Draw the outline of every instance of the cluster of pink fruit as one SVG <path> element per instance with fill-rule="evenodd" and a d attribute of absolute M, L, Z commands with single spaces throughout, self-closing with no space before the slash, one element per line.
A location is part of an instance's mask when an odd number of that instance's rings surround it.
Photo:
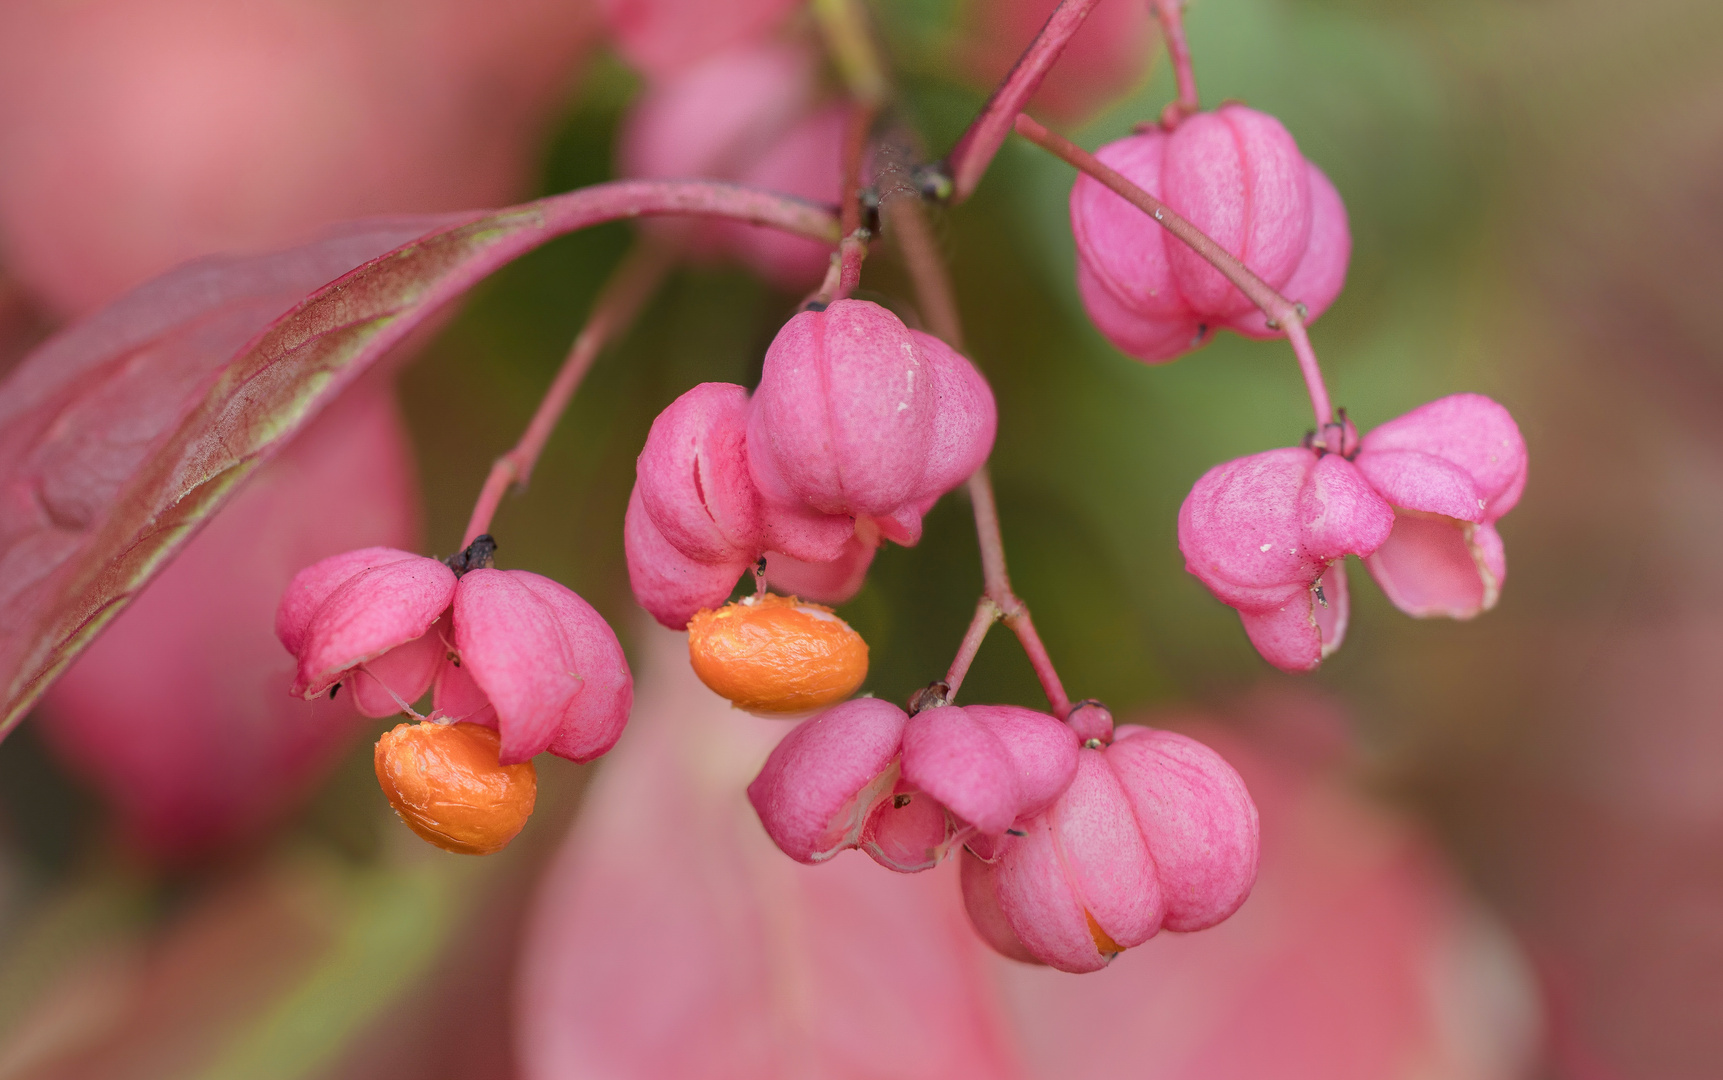
<path fill-rule="evenodd" d="M 948 685 L 903 708 L 869 697 L 842 701 L 802 721 L 775 748 L 747 793 L 768 834 L 790 858 L 815 864 L 853 847 L 899 873 L 927 870 L 961 847 L 964 903 L 979 934 L 1001 954 L 1090 972 L 1161 930 L 1200 930 L 1227 918 L 1248 896 L 1259 856 L 1257 811 L 1236 772 L 1211 750 L 1178 734 L 1121 726 L 1100 703 L 1053 700 L 1056 715 L 1011 706 L 955 705 Z M 929 507 L 984 466 L 997 428 L 992 392 L 972 364 L 939 338 L 911 329 L 880 305 L 846 298 L 851 279 L 834 276 L 771 343 L 757 389 L 710 382 L 688 390 L 657 417 L 640 456 L 624 528 L 630 580 L 639 603 L 666 627 L 689 628 L 696 669 L 710 686 L 746 685 L 748 706 L 786 713 L 790 681 L 805 691 L 813 667 L 833 665 L 829 703 L 851 692 L 865 670 L 865 645 L 825 609 L 752 599 L 724 607 L 741 576 L 763 564 L 765 581 L 812 599 L 841 603 L 857 590 L 881 541 L 915 545 Z M 1493 523 L 1516 502 L 1525 478 L 1525 446 L 1505 409 L 1475 394 L 1443 398 L 1360 438 L 1343 411 L 1331 416 L 1313 354 L 1303 354 L 1319 426 L 1301 445 L 1221 464 L 1197 482 L 1178 518 L 1187 568 L 1240 613 L 1253 644 L 1277 667 L 1307 671 L 1341 643 L 1348 616 L 1343 556 L 1363 556 L 1392 599 L 1411 614 L 1468 617 L 1493 605 L 1506 569 Z M 1130 356 L 1161 363 L 1205 343 L 1220 326 L 1265 339 L 1320 315 L 1342 290 L 1351 245 L 1340 195 L 1273 117 L 1233 104 L 1208 114 L 1181 107 L 1097 156 L 1159 207 L 1147 215 L 1092 169 L 1070 195 L 1080 293 L 1097 327 Z M 302 572 L 284 598 L 277 630 L 301 667 L 295 690 L 310 696 L 350 680 L 362 711 L 389 714 L 434 687 L 436 717 L 496 727 L 501 767 L 548 749 L 583 761 L 610 748 L 625 721 L 631 683 L 613 634 L 577 596 L 533 574 L 490 570 L 485 536 L 455 566 L 380 548 L 337 557 Z M 623 164 L 635 176 L 717 175 L 774 183 L 810 197 L 852 197 L 836 180 L 850 109 L 813 106 L 807 55 L 773 42 L 752 42 L 680 71 L 660 71 L 625 129 Z M 828 252 L 742 223 L 703 222 L 658 226 L 651 241 L 695 258 L 729 252 L 790 287 L 810 281 Z M 1244 278 L 1293 298 L 1276 309 L 1242 287 Z M 1191 223 L 1202 244 L 1167 233 L 1168 216 Z M 422 812 L 413 827 L 437 833 Z"/>
<path fill-rule="evenodd" d="M 1063 723 L 1048 714 L 1011 706 L 940 706 L 907 715 L 891 703 L 862 697 L 803 722 L 778 744 L 747 792 L 769 835 L 788 856 L 812 864 L 856 846 L 887 868 L 907 873 L 933 868 L 954 845 L 963 845 L 963 898 L 973 924 L 986 942 L 1006 956 L 1077 972 L 1098 970 L 1121 951 L 1145 942 L 1161 928 L 1187 932 L 1216 925 L 1242 905 L 1255 879 L 1258 854 L 1258 815 L 1240 777 L 1217 753 L 1183 735 L 1131 725 L 1116 728 L 1105 707 L 1084 702 Z"/>
<path fill-rule="evenodd" d="M 504 848 L 525 825 L 536 801 L 535 756 L 546 751 L 574 761 L 589 761 L 609 751 L 623 732 L 633 700 L 633 678 L 614 631 L 582 598 L 554 580 L 526 571 L 493 569 L 494 541 L 485 534 L 446 562 L 387 547 L 364 548 L 323 559 L 294 575 L 277 609 L 276 634 L 298 665 L 290 692 L 309 700 L 351 685 L 353 702 L 364 716 L 414 715 L 413 702 L 432 691 L 433 718 L 398 726 L 378 742 L 374 757 L 378 780 L 402 819 L 420 836 L 450 851 L 484 855 Z"/>
<path fill-rule="evenodd" d="M 734 218 L 652 223 L 646 245 L 693 259 L 730 254 L 787 288 L 807 288 L 830 263 L 826 286 L 774 338 L 757 389 L 710 382 L 688 390 L 657 417 L 642 451 L 623 529 L 630 580 L 641 607 L 675 630 L 706 620 L 689 641 L 702 680 L 767 713 L 831 706 L 789 730 L 747 792 L 769 836 L 794 860 L 817 863 L 853 846 L 898 872 L 926 870 L 960 847 L 965 905 L 980 936 L 1004 955 L 1087 972 L 1159 931 L 1210 927 L 1235 911 L 1252 888 L 1258 855 L 1258 815 L 1239 777 L 1219 755 L 1181 735 L 1122 725 L 1098 702 L 1069 703 L 1021 605 L 1010 595 L 984 470 L 998 424 L 992 392 L 978 370 L 946 340 L 910 328 L 883 306 L 849 297 L 871 238 L 857 191 L 870 177 L 857 152 L 870 134 L 878 101 L 821 104 L 811 51 L 780 30 L 791 0 L 736 6 L 706 34 L 689 34 L 697 19 L 657 18 L 654 5 L 614 0 L 610 13 L 618 41 L 647 76 L 649 87 L 625 123 L 621 163 L 631 177 L 734 179 L 845 207 L 842 251 Z M 1506 409 L 1476 394 L 1445 397 L 1360 437 L 1343 411 L 1333 415 L 1303 328 L 1340 294 L 1351 249 L 1346 211 L 1335 189 L 1274 118 L 1239 105 L 1199 113 L 1174 3 L 1156 3 L 1180 67 L 1180 99 L 1161 121 L 1102 149 L 1078 178 L 1070 202 L 1081 296 L 1096 326 L 1123 351 L 1146 362 L 1167 362 L 1227 327 L 1251 337 L 1291 336 L 1310 388 L 1318 427 L 1302 444 L 1220 464 L 1197 482 L 1178 516 L 1178 540 L 1190 570 L 1239 615 L 1262 656 L 1285 670 L 1311 670 L 1341 642 L 1348 622 L 1344 556 L 1361 556 L 1392 600 L 1411 615 L 1468 618 L 1494 605 L 1506 572 L 1496 521 L 1517 502 L 1526 478 L 1526 446 Z M 281 596 L 275 632 L 298 666 L 291 692 L 310 700 L 346 688 L 365 716 L 405 713 L 429 690 L 436 722 L 403 725 L 377 745 L 378 780 L 415 831 L 453 850 L 484 853 L 507 844 L 531 812 L 538 752 L 591 761 L 617 742 L 632 702 L 632 677 L 614 632 L 577 594 L 536 573 L 493 569 L 484 496 L 464 550 L 447 563 L 387 546 L 348 551 L 305 567 Z M 883 540 L 914 546 L 933 502 L 971 478 L 989 588 L 952 672 L 904 710 L 872 697 L 844 701 L 865 675 L 866 644 L 828 610 L 787 598 L 724 605 L 741 577 L 764 560 L 763 580 L 807 598 L 839 603 L 855 594 Z M 926 194 L 964 193 L 1095 0 L 1066 0 Z M 982 633 L 1001 616 L 1023 637 L 1053 710 L 950 703 Z M 540 408 L 551 425 L 583 369 L 578 346 L 571 381 Z"/>
<path fill-rule="evenodd" d="M 886 701 L 859 697 L 801 722 L 777 747 L 748 793 L 768 833 L 791 858 L 817 863 L 853 846 L 900 873 L 930 869 L 958 843 L 965 848 L 965 898 L 977 929 L 1002 953 L 1075 971 L 1092 971 L 1162 928 L 1198 930 L 1222 920 L 1241 904 L 1254 878 L 1257 850 L 1256 812 L 1237 774 L 1213 752 L 1179 735 L 1114 725 L 1100 705 L 1079 707 L 1066 723 L 1049 714 L 1011 706 L 955 706 L 936 699 L 912 716 Z M 992 395 L 973 365 L 936 338 L 911 330 L 877 304 L 839 299 L 824 309 L 798 313 L 773 341 L 756 394 L 729 384 L 701 384 L 659 415 L 641 454 L 625 532 L 630 574 L 638 601 L 664 625 L 681 630 L 701 610 L 722 606 L 741 575 L 767 550 L 797 560 L 793 576 L 820 599 L 843 600 L 858 586 L 880 537 L 913 546 L 931 504 L 982 466 L 993 443 L 995 418 Z"/>
<path fill-rule="evenodd" d="M 374 718 L 399 714 L 431 689 L 438 715 L 498 730 L 502 764 L 520 763 L 546 751 L 581 762 L 608 752 L 622 732 L 632 700 L 632 679 L 612 628 L 580 597 L 557 582 L 527 571 L 492 569 L 490 537 L 482 537 L 449 563 L 390 548 L 364 548 L 323 559 L 297 574 L 282 597 L 276 620 L 277 636 L 299 665 L 291 692 L 309 698 L 350 685 L 359 711 Z"/>
<path fill-rule="evenodd" d="M 1286 670 L 1311 670 L 1341 644 L 1349 617 L 1344 555 L 1363 557 L 1390 599 L 1408 615 L 1469 618 L 1495 605 L 1507 567 L 1494 523 L 1518 501 L 1526 476 L 1526 447 L 1514 421 L 1502 406 L 1479 395 L 1461 393 L 1426 405 L 1360 438 L 1343 411 L 1330 417 L 1325 399 L 1315 403 L 1321 428 L 1297 447 L 1265 452 L 1216 466 L 1196 483 L 1179 514 L 1179 543 L 1190 571 L 1237 611 L 1263 658 Z M 1171 132 L 1158 126 L 1101 148 L 1095 156 L 1207 234 L 1260 279 L 1300 304 L 1302 318 L 1315 319 L 1334 301 L 1344 281 L 1351 245 L 1345 209 L 1328 178 L 1304 159 L 1279 121 L 1241 105 L 1184 118 Z M 1070 196 L 1081 295 L 1094 323 L 1122 350 L 1146 362 L 1167 361 L 1203 343 L 1221 325 L 1251 337 L 1275 337 L 1281 329 L 1217 267 L 1091 175 L 1080 175 Z"/>
<path fill-rule="evenodd" d="M 1412 616 L 1468 619 L 1495 605 L 1506 570 L 1502 541 L 1493 523 L 1517 503 L 1526 478 L 1526 449 L 1516 425 L 1504 407 L 1481 395 L 1457 394 L 1431 402 L 1370 432 L 1361 440 L 1345 416 L 1300 447 L 1268 451 L 1215 466 L 1196 483 L 1179 513 L 1179 542 L 1189 569 L 1224 602 L 1237 609 L 1250 639 L 1267 661 L 1287 670 L 1313 669 L 1342 643 L 1348 620 L 1348 596 L 1343 556 L 1361 557 L 1394 605 Z"/>

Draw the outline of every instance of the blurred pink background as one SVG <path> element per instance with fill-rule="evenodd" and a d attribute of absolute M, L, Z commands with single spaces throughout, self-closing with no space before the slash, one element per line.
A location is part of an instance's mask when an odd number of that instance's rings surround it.
<path fill-rule="evenodd" d="M 782 728 L 732 711 L 691 680 L 677 643 L 634 611 L 620 560 L 621 506 L 650 416 L 694 381 L 744 380 L 806 281 L 739 243 L 673 278 L 636 332 L 597 368 L 526 495 L 498 517 L 504 557 L 576 586 L 623 634 L 640 686 L 632 727 L 598 766 L 544 765 L 538 815 L 506 854 L 469 861 L 428 849 L 394 822 L 368 774 L 370 726 L 338 703 L 301 706 L 260 690 L 288 669 L 264 622 L 287 574 L 330 550 L 377 542 L 448 552 L 491 458 L 511 444 L 628 232 L 603 230 L 526 261 L 480 289 L 440 336 L 334 406 L 245 489 L 0 747 L 0 1078 L 838 1076 L 1704 1079 L 1723 1068 L 1723 667 L 1715 534 L 1723 493 L 1723 347 L 1712 300 L 1723 285 L 1723 8 L 1696 0 L 1511 6 L 1455 0 L 1403 10 L 1312 0 L 1196 0 L 1186 15 L 1206 105 L 1237 97 L 1280 117 L 1346 198 L 1357 245 L 1347 289 L 1314 333 L 1340 400 L 1373 424 L 1440 394 L 1474 389 L 1510 404 L 1531 446 L 1531 486 L 1507 525 L 1511 572 L 1500 608 L 1464 625 L 1415 622 L 1359 597 L 1346 650 L 1311 679 L 1272 674 L 1177 558 L 1171 515 L 1207 464 L 1295 439 L 1307 422 L 1285 346 L 1230 340 L 1156 371 L 1122 358 L 1085 324 L 1072 282 L 1066 169 L 1013 142 L 970 204 L 936 218 L 977 359 L 1001 400 L 995 468 L 1015 576 L 1067 678 L 1129 717 L 1201 734 L 1243 773 L 1263 814 L 1263 874 L 1240 915 L 1212 932 L 1159 936 L 1096 976 L 1067 976 L 994 958 L 964 926 L 949 866 L 919 877 L 888 876 L 855 854 L 807 869 L 777 855 L 744 805 L 741 788 Z M 189 257 L 281 248 L 353 217 L 499 205 L 621 173 L 631 109 L 719 53 L 767 42 L 814 58 L 791 113 L 804 120 L 839 92 L 812 15 L 795 2 L 265 0 L 16 0 L 0 8 L 0 369 L 59 328 Z M 950 143 L 1053 3 L 881 0 L 866 5 L 900 90 L 901 118 L 935 155 Z M 922 547 L 883 558 L 847 615 L 874 645 L 873 691 L 899 700 L 944 669 L 980 583 L 962 506 L 932 518 Z M 1090 148 L 1159 113 L 1172 88 L 1143 4 L 1105 0 L 1034 108 Z M 1031 704 L 1033 685 L 1005 637 L 989 642 L 967 692 Z M 892 304 L 911 293 L 890 250 L 863 283 Z"/>

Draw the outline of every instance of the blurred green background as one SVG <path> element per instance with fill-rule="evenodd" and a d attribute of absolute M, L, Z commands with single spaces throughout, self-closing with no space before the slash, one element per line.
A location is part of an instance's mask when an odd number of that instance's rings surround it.
<path fill-rule="evenodd" d="M 1345 648 L 1308 679 L 1347 703 L 1367 785 L 1426 820 L 1537 961 L 1575 973 L 1569 998 L 1550 1007 L 1635 1076 L 1717 1076 L 1723 1062 L 1723 639 L 1723 574 L 1714 548 L 1723 518 L 1723 63 L 1723 6 L 1707 0 L 1372 3 L 1365 0 L 1195 0 L 1186 18 L 1206 103 L 1234 98 L 1277 115 L 1345 196 L 1355 244 L 1347 290 L 1312 331 L 1335 398 L 1365 430 L 1440 394 L 1478 390 L 1512 409 L 1531 449 L 1527 498 L 1502 524 L 1511 572 L 1499 608 L 1469 625 L 1405 619 L 1353 563 L 1351 626 Z M 138 960 L 144 933 L 173 925 L 192 1012 L 155 1017 L 99 1075 L 149 1075 L 179 1055 L 207 1077 L 506 1075 L 507 946 L 527 886 L 576 808 L 587 768 L 541 764 L 541 809 L 519 844 L 482 864 L 441 858 L 393 825 L 371 779 L 369 743 L 356 748 L 302 816 L 263 850 L 168 879 L 131 864 L 107 839 L 99 805 L 51 762 L 26 726 L 0 746 L 0 1076 L 31 1075 L 31 1038 L 100 1022 L 100 988 Z M 1153 369 L 1117 354 L 1087 322 L 1074 291 L 1067 166 L 1013 138 L 973 199 L 935 222 L 958 288 L 971 355 L 997 392 L 1001 428 L 993 462 L 1011 571 L 1073 696 L 1104 698 L 1120 717 L 1153 704 L 1217 701 L 1281 677 L 1257 659 L 1232 613 L 1183 570 L 1173 524 L 1190 484 L 1214 462 L 1297 441 L 1311 423 L 1294 359 L 1286 345 L 1224 335 L 1201 352 Z M 603 612 L 626 640 L 640 624 L 623 567 L 620 524 L 639 448 L 654 414 L 697 381 L 755 382 L 765 345 L 797 303 L 737 269 L 677 271 L 626 340 L 602 356 L 551 443 L 528 491 L 498 514 L 499 566 L 531 568 L 570 584 Z M 491 459 L 515 440 L 602 282 L 630 243 L 620 224 L 559 240 L 487 281 L 400 381 L 424 482 L 431 550 L 451 552 Z M 968 506 L 954 495 L 931 514 L 919 548 L 884 548 L 862 593 L 841 611 L 871 643 L 870 691 L 897 701 L 943 673 L 981 589 Z M 948 147 L 985 95 L 944 72 L 953 4 L 884 0 L 873 6 L 910 116 L 933 149 Z M 638 84 L 619 62 L 597 58 L 544 155 L 543 192 L 608 179 L 618 119 Z M 1000 631 L 985 646 L 964 690 L 966 700 L 1036 704 L 1039 691 L 1014 642 Z M 1173 96 L 1160 63 L 1144 86 L 1071 135 L 1089 148 L 1123 134 Z M 866 265 L 862 292 L 914 317 L 911 290 L 889 247 Z M 451 987 L 476 1006 L 461 1048 L 436 1038 Z M 225 950 L 245 971 L 190 960 Z"/>

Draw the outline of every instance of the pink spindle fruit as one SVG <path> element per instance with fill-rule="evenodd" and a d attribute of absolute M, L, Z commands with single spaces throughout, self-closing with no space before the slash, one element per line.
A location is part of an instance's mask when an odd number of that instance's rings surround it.
<path fill-rule="evenodd" d="M 800 312 L 781 329 L 768 350 L 750 421 L 750 464 L 757 483 L 767 477 L 773 494 L 798 501 L 821 513 L 885 515 L 903 505 L 919 487 L 930 449 L 936 403 L 932 379 L 909 329 L 886 309 L 866 301 L 839 300 L 823 311 Z"/>
<path fill-rule="evenodd" d="M 758 494 L 749 474 L 745 439 L 750 396 L 742 387 L 724 383 L 702 383 L 681 396 L 655 419 L 636 464 L 643 482 L 638 485 L 642 506 L 666 541 L 689 557 L 707 563 L 749 563 L 756 559 L 761 518 Z"/>
<path fill-rule="evenodd" d="M 759 388 L 753 396 L 730 384 L 701 384 L 670 405 L 656 420 L 640 457 L 624 533 L 631 580 L 638 601 L 665 626 L 680 628 L 700 609 L 720 607 L 743 572 L 767 552 L 799 595 L 836 604 L 854 595 L 881 538 L 912 546 L 920 538 L 922 514 L 983 464 L 993 444 L 997 418 L 991 390 L 972 364 L 936 338 L 910 330 L 890 312 L 868 301 L 839 300 L 823 311 L 805 311 L 791 318 L 768 351 Z"/>
<path fill-rule="evenodd" d="M 990 863 L 964 850 L 964 897 L 979 934 L 1005 956 L 1033 959 L 1073 973 L 1099 970 L 1116 954 L 1144 942 L 1162 928 L 1186 931 L 1214 926 L 1238 909 L 1254 884 L 1258 854 L 1258 817 L 1242 779 L 1218 754 L 1182 735 L 1125 725 L 1108 748 L 1080 750 L 1075 777 L 1053 805 L 994 846 Z"/>
<path fill-rule="evenodd" d="M 378 547 L 345 553 L 301 570 L 283 594 L 277 616 L 277 636 L 300 664 L 293 692 L 310 699 L 342 682 L 352 682 L 360 709 L 377 717 L 403 711 L 431 687 L 439 715 L 497 729 L 501 738 L 500 761 L 504 766 L 526 761 L 544 750 L 581 762 L 603 755 L 619 737 L 631 704 L 632 682 L 621 648 L 608 624 L 579 596 L 558 583 L 530 572 L 474 567 L 460 577 L 438 560 Z"/>
<path fill-rule="evenodd" d="M 526 761 L 546 750 L 574 761 L 589 761 L 607 752 L 621 735 L 632 703 L 632 678 L 613 630 L 580 596 L 555 581 L 527 571 L 478 568 L 463 574 L 454 595 L 452 626 L 456 656 L 443 659 L 436 683 L 436 706 L 445 716 L 496 728 L 501 736 L 500 761 L 505 765 Z"/>
<path fill-rule="evenodd" d="M 654 522 L 641 497 L 641 483 L 637 480 L 624 518 L 624 546 L 631 588 L 637 602 L 664 626 L 682 630 L 697 611 L 721 607 L 751 562 L 707 563 L 692 559 L 669 542 Z"/>
<path fill-rule="evenodd" d="M 876 806 L 892 794 L 899 770 L 897 762 L 907 717 L 900 708 L 876 698 L 857 698 L 831 708 L 798 725 L 778 743 L 746 791 L 767 833 L 783 852 L 800 863 L 820 862 L 860 843 L 863 830 Z"/>
<path fill-rule="evenodd" d="M 1491 608 L 1497 601 L 1506 571 L 1503 545 L 1494 523 L 1517 504 L 1527 479 L 1527 451 L 1519 429 L 1505 408 L 1481 394 L 1458 394 L 1433 401 L 1372 431 L 1363 441 L 1357 468 L 1395 510 L 1394 530 L 1367 563 L 1380 586 L 1398 608 L 1416 617 L 1444 616 L 1465 620 Z"/>
<path fill-rule="evenodd" d="M 768 506 L 804 509 L 822 514 L 873 517 L 885 537 L 909 545 L 919 540 L 922 515 L 940 495 L 958 485 L 987 459 L 997 426 L 991 390 L 969 362 L 933 336 L 908 329 L 886 309 L 867 301 L 838 300 L 823 311 L 802 311 L 787 323 L 768 350 L 748 429 L 750 471 Z M 804 557 L 786 545 L 787 554 Z"/>
<path fill-rule="evenodd" d="M 924 709 L 909 720 L 903 735 L 902 771 L 905 783 L 943 804 L 960 822 L 973 826 L 982 836 L 997 837 L 1020 819 L 1040 813 L 1070 785 L 1077 769 L 1078 738 L 1074 730 L 1047 714 L 1012 706 L 971 705 Z"/>
<path fill-rule="evenodd" d="M 1269 451 L 1216 466 L 1196 483 L 1179 512 L 1179 542 L 1189 569 L 1222 601 L 1237 609 L 1253 643 L 1266 660 L 1287 671 L 1311 670 L 1340 645 L 1347 626 L 1348 598 L 1342 558 L 1348 553 L 1363 558 L 1391 601 L 1414 617 L 1470 618 L 1495 605 L 1506 570 L 1503 544 L 1493 523 L 1516 505 L 1525 485 L 1528 453 L 1517 426 L 1504 407 L 1481 395 L 1459 394 L 1434 401 L 1359 438 L 1348 420 L 1326 427 L 1324 439 L 1339 450 L 1331 454 L 1322 446 Z"/>
<path fill-rule="evenodd" d="M 363 385 L 347 393 L 252 478 L 52 687 L 39 714 L 43 735 L 55 753 L 91 779 L 115 806 L 123 833 L 159 858 L 186 859 L 255 834 L 282 815 L 304 794 L 358 731 L 348 699 L 307 702 L 287 695 L 295 671 L 268 628 L 278 597 L 298 566 L 356 544 L 413 544 L 418 514 L 407 435 L 385 385 Z"/>
<path fill-rule="evenodd" d="M 637 479 L 623 528 L 632 589 L 641 605 L 667 626 L 683 627 L 698 610 L 722 606 L 738 579 L 761 556 L 762 513 L 759 497 L 748 471 L 745 441 L 749 394 L 734 384 L 710 383 L 697 385 L 666 408 L 654 422 L 637 463 Z"/>
<path fill-rule="evenodd" d="M 1349 607 L 1343 556 L 1370 556 L 1385 542 L 1394 523 L 1394 513 L 1346 458 L 1300 447 L 1263 452 L 1214 467 L 1198 481 L 1180 509 L 1178 534 L 1187 569 L 1205 583 L 1219 599 L 1238 610 L 1248 635 L 1263 657 L 1284 670 L 1310 670 L 1341 645 L 1347 626 Z"/>
<path fill-rule="evenodd" d="M 750 800 L 768 834 L 788 856 L 802 862 L 821 862 L 849 848 L 859 848 L 883 866 L 906 874 L 930 869 L 943 859 L 954 839 L 961 837 L 985 852 L 1014 824 L 1043 811 L 1071 784 L 1077 765 L 1076 733 L 1047 714 L 1010 706 L 940 706 L 909 717 L 889 703 L 863 697 L 840 705 L 802 723 L 780 742 L 748 789 Z"/>
<path fill-rule="evenodd" d="M 338 682 L 350 682 L 360 710 L 368 716 L 391 716 L 421 696 L 430 686 L 443 652 L 431 627 L 443 617 L 456 591 L 455 573 L 440 561 L 391 548 L 367 548 L 332 556 L 299 571 L 282 594 L 275 622 L 277 637 L 298 662 L 298 672 L 290 692 L 310 700 L 333 690 Z"/>
<path fill-rule="evenodd" d="M 1262 813 L 1260 875 L 1247 903 L 1223 924 L 1199 934 L 1162 934 L 1100 972 L 1075 978 L 1051 969 L 1000 959 L 993 966 L 1026 1077 L 1035 1080 L 1214 1080 L 1218 1078 L 1273 1077 L 1277 1080 L 1381 1080 L 1388 1077 L 1437 1076 L 1459 1080 L 1517 1080 L 1538 1075 L 1538 1004 L 1525 964 L 1501 924 L 1470 896 L 1436 844 L 1402 818 L 1359 793 L 1332 759 L 1319 762 L 1309 739 L 1345 738 L 1287 730 L 1312 707 L 1286 694 L 1259 700 L 1253 739 L 1244 741 L 1237 722 L 1192 728 L 1239 770 Z M 1324 704 L 1321 720 L 1342 724 Z"/>
<path fill-rule="evenodd" d="M 1344 206 L 1326 177 L 1302 156 L 1292 138 L 1274 117 L 1237 105 L 1189 117 L 1170 133 L 1157 128 L 1105 145 L 1095 156 L 1196 225 L 1270 285 L 1306 307 L 1312 320 L 1331 304 L 1342 287 L 1351 247 Z M 1260 311 L 1204 259 L 1151 218 L 1087 175 L 1079 175 L 1070 195 L 1071 220 L 1078 254 L 1078 283 L 1085 305 L 1098 328 L 1121 350 L 1145 362 L 1167 361 L 1201 344 L 1221 325 L 1255 338 L 1271 336 Z"/>

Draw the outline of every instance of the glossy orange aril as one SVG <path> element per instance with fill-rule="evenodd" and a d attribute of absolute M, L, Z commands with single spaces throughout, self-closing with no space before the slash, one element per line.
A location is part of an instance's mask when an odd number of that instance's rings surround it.
<path fill-rule="evenodd" d="M 742 709 L 765 713 L 797 713 L 824 707 L 849 698 L 866 678 L 869 651 L 863 638 L 828 608 L 787 597 L 767 594 L 697 613 L 689 623 L 690 658 L 695 672 L 707 686 Z"/>
<path fill-rule="evenodd" d="M 402 820 L 420 837 L 445 850 L 463 854 L 489 854 L 502 849 L 521 831 L 531 814 L 536 800 L 536 771 L 531 761 L 508 766 L 499 764 L 500 737 L 494 730 L 475 724 L 402 723 L 382 736 L 376 745 L 374 760 L 376 775 L 385 795 Z"/>

